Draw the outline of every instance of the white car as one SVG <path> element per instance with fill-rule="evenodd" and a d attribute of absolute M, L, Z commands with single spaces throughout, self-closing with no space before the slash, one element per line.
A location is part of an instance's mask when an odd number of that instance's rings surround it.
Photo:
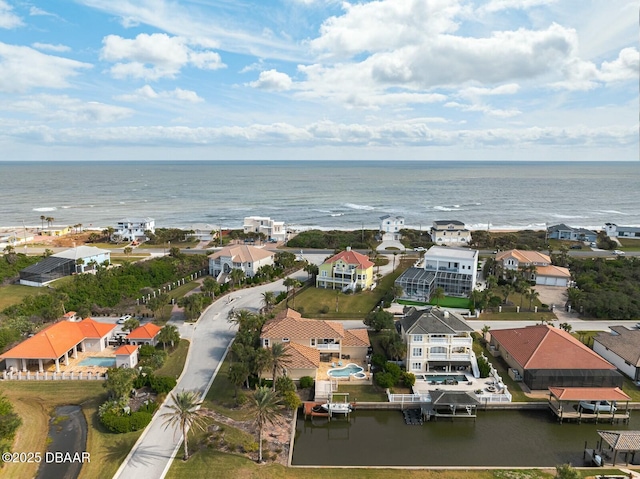
<path fill-rule="evenodd" d="M 127 320 L 132 318 L 132 315 L 128 314 L 127 314 L 125 315 L 124 315 L 117 320 L 117 324 L 124 324 Z"/>
<path fill-rule="evenodd" d="M 616 407 L 615 402 L 611 403 L 603 400 L 604 401 L 580 401 L 579 405 L 579 409 L 593 413 L 598 412 L 615 412 L 617 408 Z"/>
<path fill-rule="evenodd" d="M 427 250 L 423 247 L 415 247 L 414 250 L 416 252 L 424 252 Z"/>
<path fill-rule="evenodd" d="M 620 250 L 613 250 L 613 254 L 616 255 L 624 255 L 625 253 L 624 251 Z"/>

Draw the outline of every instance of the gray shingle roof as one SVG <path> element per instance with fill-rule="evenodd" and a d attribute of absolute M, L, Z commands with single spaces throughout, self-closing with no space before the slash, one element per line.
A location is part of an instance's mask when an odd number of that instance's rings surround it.
<path fill-rule="evenodd" d="M 630 330 L 623 326 L 612 326 L 610 329 L 618 334 L 613 334 L 605 332 L 598 333 L 594 339 L 620 357 L 635 367 L 640 367 L 640 330 Z"/>
<path fill-rule="evenodd" d="M 411 308 L 405 316 L 400 321 L 402 327 L 406 334 L 456 334 L 462 332 L 473 332 L 472 328 L 468 326 L 464 320 L 456 314 L 451 312 L 441 310 L 437 308 L 418 310 Z"/>

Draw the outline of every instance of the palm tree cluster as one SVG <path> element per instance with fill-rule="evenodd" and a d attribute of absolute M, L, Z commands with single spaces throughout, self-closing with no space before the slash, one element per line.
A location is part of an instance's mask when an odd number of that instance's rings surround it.
<path fill-rule="evenodd" d="M 528 306 L 529 310 L 533 310 L 533 306 L 539 297 L 539 293 L 533 288 L 532 283 L 535 277 L 536 269 L 535 264 L 516 271 L 509 270 L 504 272 L 504 279 L 502 279 L 503 272 L 498 264 L 494 260 L 488 259 L 485 265 L 484 273 L 486 278 L 486 289 L 482 290 L 474 290 L 470 292 L 469 297 L 473 304 L 473 309 L 481 311 L 488 307 L 495 307 L 501 304 L 509 304 L 509 297 L 514 293 L 520 294 L 520 302 L 519 306 L 522 311 L 526 300 L 528 300 Z"/>

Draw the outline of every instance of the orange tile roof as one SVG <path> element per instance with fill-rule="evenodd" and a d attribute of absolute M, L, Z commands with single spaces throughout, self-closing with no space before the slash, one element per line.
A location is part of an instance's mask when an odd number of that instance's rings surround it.
<path fill-rule="evenodd" d="M 290 355 L 286 362 L 286 367 L 293 369 L 315 369 L 319 367 L 320 361 L 320 355 L 319 350 L 306 346 L 295 343 L 287 343 L 284 350 Z"/>
<path fill-rule="evenodd" d="M 552 265 L 547 266 L 540 266 L 536 267 L 536 275 L 538 276 L 561 277 L 566 278 L 570 278 L 571 274 L 568 268 Z"/>
<path fill-rule="evenodd" d="M 586 387 L 572 387 L 568 388 L 552 387 L 548 387 L 549 391 L 559 400 L 573 401 L 590 400 L 628 401 L 632 399 L 618 387 L 612 388 L 600 388 L 596 387 L 592 388 Z"/>
<path fill-rule="evenodd" d="M 110 332 L 116 327 L 115 324 L 111 324 L 98 322 L 90 318 L 86 318 L 81 321 L 77 323 L 86 338 L 102 338 Z"/>
<path fill-rule="evenodd" d="M 139 346 L 127 345 L 122 345 L 115 351 L 115 355 L 125 355 L 129 356 L 138 350 Z"/>
<path fill-rule="evenodd" d="M 162 328 L 152 323 L 148 323 L 138 327 L 131 331 L 126 337 L 128 339 L 153 339 L 159 332 Z"/>
<path fill-rule="evenodd" d="M 367 269 L 375 265 L 372 263 L 367 256 L 352 250 L 347 250 L 339 253 L 335 255 L 329 259 L 324 262 L 327 263 L 334 263 L 341 260 L 350 265 L 355 264 L 361 269 Z"/>
<path fill-rule="evenodd" d="M 215 253 L 209 255 L 209 258 L 216 259 L 222 257 L 231 257 L 233 262 L 238 262 L 242 263 L 249 262 L 255 262 L 265 258 L 271 257 L 275 255 L 272 251 L 248 245 L 235 245 L 226 247 Z"/>
<path fill-rule="evenodd" d="M 115 328 L 115 325 L 100 323 L 88 318 L 78 322 L 61 321 L 47 327 L 0 356 L 2 358 L 47 359 L 55 359 L 61 357 L 85 339 L 95 339 L 102 338 Z"/>
<path fill-rule="evenodd" d="M 370 342 L 368 333 L 367 329 L 362 328 L 356 329 L 345 330 L 345 334 L 344 339 L 342 345 L 348 347 L 366 347 L 370 346 Z"/>
<path fill-rule="evenodd" d="M 301 318 L 300 313 L 288 308 L 287 310 L 265 324 L 262 329 L 261 338 L 277 339 L 288 338 L 292 340 L 306 340 L 314 338 L 344 338 L 345 334 L 344 327 L 339 322 Z"/>
<path fill-rule="evenodd" d="M 565 331 L 560 329 L 545 325 L 537 325 L 520 328 L 506 329 L 491 331 L 491 335 L 513 358 L 517 363 L 525 369 L 611 369 L 615 371 L 615 367 Z"/>
<path fill-rule="evenodd" d="M 514 249 L 501 252 L 496 255 L 496 261 L 502 261 L 506 258 L 513 257 L 518 260 L 519 263 L 546 263 L 550 265 L 551 261 L 550 257 L 542 253 L 535 251 L 520 250 Z"/>

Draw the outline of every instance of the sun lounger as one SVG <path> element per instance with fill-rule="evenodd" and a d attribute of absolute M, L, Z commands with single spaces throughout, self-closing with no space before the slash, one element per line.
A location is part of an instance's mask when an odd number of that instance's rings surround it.
<path fill-rule="evenodd" d="M 338 366 L 342 366 L 343 365 L 342 361 L 339 361 L 338 364 Z"/>
<path fill-rule="evenodd" d="M 331 365 L 332 368 L 335 368 L 336 367 L 336 363 L 334 362 L 332 362 Z"/>

